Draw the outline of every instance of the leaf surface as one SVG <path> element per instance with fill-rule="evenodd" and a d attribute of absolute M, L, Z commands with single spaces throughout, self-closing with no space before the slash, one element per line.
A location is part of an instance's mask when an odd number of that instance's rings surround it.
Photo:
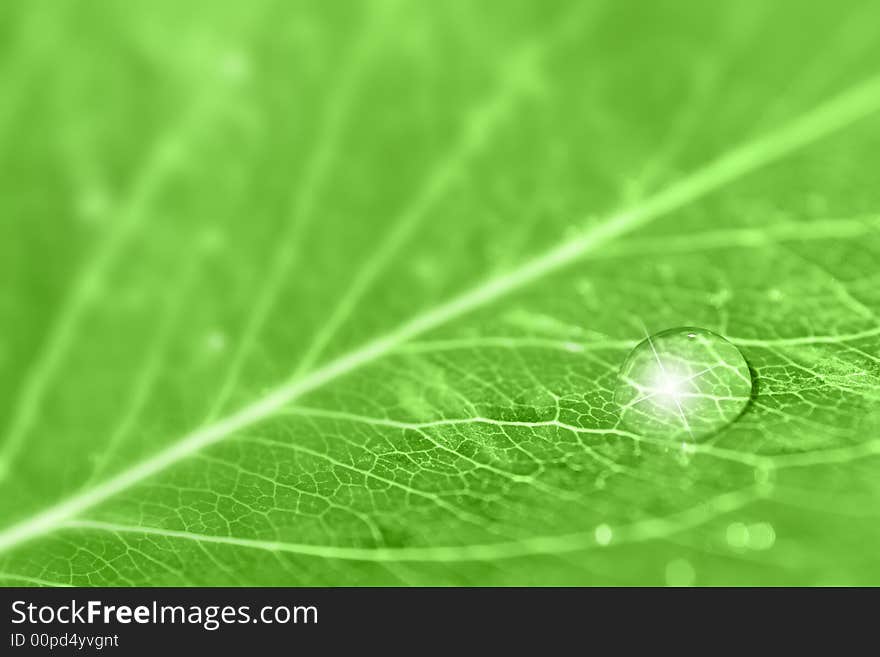
<path fill-rule="evenodd" d="M 875 167 L 880 139 L 880 20 L 869 2 L 806 7 L 801 3 L 499 3 L 218 4 L 188 13 L 174 3 L 7 6 L 0 41 L 0 161 L 5 172 L 0 199 L 0 417 L 0 582 L 7 585 L 714 584 L 880 584 L 880 479 L 880 194 Z M 753 395 L 745 412 L 720 432 L 691 444 L 630 432 L 613 401 L 619 367 L 646 332 L 696 325 L 724 336 L 742 351 L 753 373 Z"/>

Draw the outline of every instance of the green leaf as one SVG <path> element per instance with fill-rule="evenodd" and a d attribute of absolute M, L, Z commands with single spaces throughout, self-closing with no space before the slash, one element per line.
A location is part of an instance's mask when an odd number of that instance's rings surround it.
<path fill-rule="evenodd" d="M 764 3 L 731 3 L 204 3 L 7 3 L 0 12 L 0 213 L 0 582 L 7 585 L 714 584 L 879 584 L 880 419 L 880 189 L 877 178 L 880 125 L 880 11 L 870 3 Z M 724 336 L 744 354 L 755 382 L 747 410 L 721 430 L 693 443 L 627 430 L 614 403 L 618 369 L 644 335 L 679 326 L 697 326 Z"/>

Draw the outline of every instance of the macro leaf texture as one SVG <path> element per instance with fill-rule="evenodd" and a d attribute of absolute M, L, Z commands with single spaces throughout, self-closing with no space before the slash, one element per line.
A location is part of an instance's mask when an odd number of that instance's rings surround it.
<path fill-rule="evenodd" d="M 872 2 L 754 2 L 5 2 L 0 12 L 0 583 L 6 585 L 780 585 L 880 585 L 880 8 Z M 746 410 L 720 430 L 693 442 L 639 434 L 622 425 L 614 399 L 619 369 L 632 348 L 647 335 L 685 325 L 724 335 L 746 358 L 754 386 Z"/>

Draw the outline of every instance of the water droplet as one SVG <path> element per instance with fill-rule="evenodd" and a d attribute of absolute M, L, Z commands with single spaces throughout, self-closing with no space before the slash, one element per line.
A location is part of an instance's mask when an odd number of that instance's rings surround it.
<path fill-rule="evenodd" d="M 250 72 L 250 61 L 245 53 L 233 50 L 222 55 L 220 59 L 218 68 L 221 76 L 231 82 L 240 82 L 247 78 Z"/>
<path fill-rule="evenodd" d="M 748 404 L 752 387 L 751 373 L 743 356 L 735 346 L 717 334 L 701 328 L 681 327 L 660 332 L 645 339 L 630 352 L 620 371 L 615 400 L 620 409 L 621 421 L 632 431 L 644 436 L 698 439 L 716 432 L 737 418 Z"/>
<path fill-rule="evenodd" d="M 743 522 L 734 522 L 727 526 L 726 535 L 727 542 L 733 549 L 743 549 L 748 546 L 749 540 L 749 529 Z"/>
<path fill-rule="evenodd" d="M 775 530 L 771 524 L 766 522 L 759 522 L 750 526 L 748 531 L 749 541 L 749 547 L 755 550 L 765 550 L 769 549 L 774 545 L 776 538 Z"/>
<path fill-rule="evenodd" d="M 666 581 L 667 585 L 673 587 L 688 587 L 694 584 L 696 577 L 696 573 L 691 563 L 685 559 L 675 559 L 667 564 L 665 571 Z"/>
<path fill-rule="evenodd" d="M 205 345 L 208 350 L 212 352 L 221 352 L 227 347 L 227 337 L 221 330 L 214 330 L 205 338 Z"/>
<path fill-rule="evenodd" d="M 613 537 L 613 530 L 605 523 L 598 525 L 595 529 L 594 536 L 597 543 L 601 546 L 608 546 Z"/>

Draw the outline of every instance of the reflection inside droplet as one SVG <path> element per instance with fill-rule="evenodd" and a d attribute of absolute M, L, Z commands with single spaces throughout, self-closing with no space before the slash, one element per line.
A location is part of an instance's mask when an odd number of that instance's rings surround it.
<path fill-rule="evenodd" d="M 643 435 L 697 439 L 716 432 L 737 418 L 748 404 L 752 388 L 751 373 L 743 356 L 735 346 L 720 336 L 708 330 L 691 327 L 683 327 L 666 330 L 650 336 L 636 346 L 627 357 L 620 371 L 615 397 L 622 423 L 633 432 Z"/>

